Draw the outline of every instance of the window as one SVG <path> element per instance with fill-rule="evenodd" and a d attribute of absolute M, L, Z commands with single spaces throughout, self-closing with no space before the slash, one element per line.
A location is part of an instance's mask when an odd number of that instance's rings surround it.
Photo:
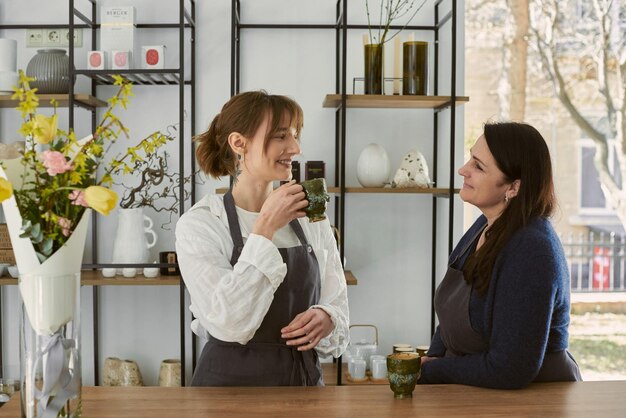
<path fill-rule="evenodd" d="M 596 151 L 594 143 L 590 139 L 586 138 L 581 140 L 580 161 L 580 200 L 579 202 L 581 214 L 601 214 L 605 215 L 614 214 L 614 210 L 610 206 L 606 200 L 602 190 L 598 172 L 594 165 L 594 159 Z M 609 140 L 609 170 L 613 176 L 618 185 L 621 186 L 621 175 L 616 154 L 616 142 L 613 140 Z"/>

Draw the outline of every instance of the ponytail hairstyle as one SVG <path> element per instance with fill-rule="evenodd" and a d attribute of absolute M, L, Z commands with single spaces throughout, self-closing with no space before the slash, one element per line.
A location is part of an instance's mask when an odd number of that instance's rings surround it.
<path fill-rule="evenodd" d="M 463 268 L 464 276 L 468 283 L 472 284 L 479 294 L 484 294 L 488 287 L 497 257 L 515 233 L 537 217 L 550 217 L 555 209 L 556 203 L 549 150 L 543 137 L 534 127 L 523 123 L 507 122 L 486 124 L 484 128 L 484 136 L 489 149 L 493 156 L 499 169 L 504 173 L 506 182 L 510 183 L 516 180 L 520 180 L 519 190 L 516 196 L 510 199 L 502 213 L 486 232 L 484 244 L 468 258 Z"/>
<path fill-rule="evenodd" d="M 237 158 L 228 141 L 230 133 L 236 132 L 247 138 L 253 137 L 268 115 L 270 119 L 269 126 L 265 136 L 263 149 L 266 149 L 268 141 L 278 130 L 283 117 L 288 114 L 290 121 L 290 125 L 296 129 L 296 135 L 299 139 L 303 123 L 303 112 L 301 108 L 293 99 L 279 95 L 271 95 L 262 90 L 241 93 L 232 97 L 223 107 L 220 113 L 214 117 L 207 131 L 195 136 L 196 148 L 195 152 L 198 163 L 203 172 L 215 178 L 229 175 L 234 177 L 237 167 Z"/>

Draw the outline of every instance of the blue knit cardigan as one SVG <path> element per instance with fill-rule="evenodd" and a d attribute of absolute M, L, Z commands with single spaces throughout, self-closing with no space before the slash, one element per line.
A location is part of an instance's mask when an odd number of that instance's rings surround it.
<path fill-rule="evenodd" d="M 562 246 L 548 219 L 538 218 L 516 233 L 497 258 L 487 292 L 481 297 L 472 291 L 469 313 L 473 329 L 482 335 L 489 348 L 483 353 L 444 358 L 446 349 L 439 335 L 439 325 L 432 340 L 428 355 L 440 357 L 423 365 L 419 383 L 455 383 L 494 388 L 509 389 L 525 387 L 535 379 L 542 365 L 545 354 L 567 349 L 570 305 L 570 277 Z M 487 221 L 482 215 L 464 235 L 450 256 L 449 263 L 456 258 L 458 253 Z M 461 259 L 458 265 L 462 266 L 466 260 Z"/>

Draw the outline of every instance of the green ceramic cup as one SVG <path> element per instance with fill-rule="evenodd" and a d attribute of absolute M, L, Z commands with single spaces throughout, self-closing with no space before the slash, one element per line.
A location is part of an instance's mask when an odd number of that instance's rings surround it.
<path fill-rule="evenodd" d="M 394 398 L 401 399 L 412 398 L 412 393 L 415 387 L 420 371 L 421 360 L 417 353 L 395 353 L 387 356 L 387 360 L 388 378 L 390 383 L 390 387 L 394 394 Z"/>
<path fill-rule="evenodd" d="M 317 178 L 315 179 L 307 180 L 301 183 L 302 186 L 309 204 L 304 210 L 310 222 L 317 222 L 326 219 L 325 210 L 326 212 L 326 203 L 330 201 L 330 196 L 328 195 L 325 180 L 324 178 Z"/>

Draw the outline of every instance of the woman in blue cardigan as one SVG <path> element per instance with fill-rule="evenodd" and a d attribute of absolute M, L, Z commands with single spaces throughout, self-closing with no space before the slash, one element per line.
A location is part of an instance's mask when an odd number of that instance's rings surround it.
<path fill-rule="evenodd" d="M 482 214 L 462 238 L 450 256 L 448 270 L 435 295 L 435 307 L 439 322 L 426 357 L 422 358 L 421 383 L 453 383 L 504 389 L 521 388 L 538 381 L 581 381 L 578 365 L 567 351 L 570 304 L 570 278 L 562 246 L 548 219 L 556 206 L 549 151 L 545 141 L 534 127 L 519 123 L 485 124 L 484 133 L 471 149 L 471 159 L 458 170 L 464 181 L 459 197 L 481 210 Z"/>

